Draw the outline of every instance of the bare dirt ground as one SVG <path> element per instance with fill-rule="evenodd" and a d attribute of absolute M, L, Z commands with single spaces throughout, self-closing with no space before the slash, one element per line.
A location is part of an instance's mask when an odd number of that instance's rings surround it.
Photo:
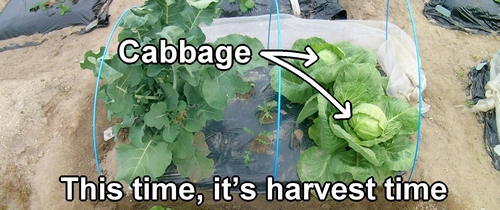
<path fill-rule="evenodd" d="M 92 105 L 95 82 L 92 72 L 80 69 L 79 62 L 87 50 L 96 50 L 105 44 L 112 27 L 108 26 L 84 35 L 70 34 L 80 28 L 68 28 L 47 34 L 0 41 L 0 48 L 13 43 L 48 40 L 37 46 L 0 52 L 0 61 L 2 68 L 0 72 L 0 122 L 0 209 L 148 209 L 154 203 L 141 203 L 133 201 L 130 195 L 118 202 L 66 202 L 64 185 L 59 182 L 60 175 L 86 175 L 90 180 L 97 181 L 97 173 L 93 156 L 92 141 Z M 456 106 L 466 103 L 465 89 L 468 71 L 483 59 L 489 60 L 500 47 L 500 37 L 482 36 L 444 29 L 430 24 L 422 13 L 425 0 L 411 0 L 416 23 L 422 60 L 422 67 L 426 74 L 428 86 L 424 94 L 426 102 L 431 103 L 430 118 L 423 118 L 422 137 L 418 164 L 412 181 L 425 181 L 429 183 L 441 181 L 447 184 L 450 194 L 444 202 L 408 202 L 394 203 L 385 201 L 382 193 L 378 194 L 378 201 L 346 202 L 320 202 L 315 200 L 308 202 L 267 202 L 263 196 L 252 202 L 246 202 L 236 199 L 232 202 L 205 201 L 201 209 L 464 209 L 487 210 L 500 209 L 500 173 L 491 166 L 491 158 L 486 154 L 482 127 L 472 113 L 461 112 Z M 349 19 L 385 20 L 385 1 L 379 0 L 359 1 L 341 1 L 347 11 Z M 107 121 L 104 105 L 99 102 L 98 123 L 99 151 L 105 173 L 113 174 L 113 142 L 103 142 L 101 133 L 112 124 Z M 392 1 L 390 20 L 411 35 L 412 31 L 407 9 L 404 1 Z M 142 0 L 113 1 L 110 8 L 110 24 L 114 25 L 121 13 L 132 6 L 142 6 Z M 163 203 L 175 209 L 193 209 L 198 207 L 193 203 Z M 7 1 L 0 0 L 0 10 Z M 115 49 L 118 43 L 114 42 L 109 49 Z M 211 197 L 208 191 L 205 198 Z"/>

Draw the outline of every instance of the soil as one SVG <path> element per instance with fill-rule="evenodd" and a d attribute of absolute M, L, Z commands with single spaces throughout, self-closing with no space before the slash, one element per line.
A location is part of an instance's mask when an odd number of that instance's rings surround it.
<path fill-rule="evenodd" d="M 298 129 L 297 129 L 295 130 L 294 130 L 292 138 L 293 148 L 294 149 L 298 148 L 301 143 L 303 139 L 304 133 L 302 130 Z"/>
<path fill-rule="evenodd" d="M 88 50 L 96 51 L 105 44 L 114 25 L 122 12 L 133 6 L 142 6 L 142 1 L 123 0 L 113 2 L 110 7 L 110 27 L 97 29 L 87 34 L 81 35 L 73 34 L 82 27 L 70 27 L 42 35 L 36 35 L 0 41 L 0 48 L 15 43 L 22 44 L 28 41 L 39 42 L 46 39 L 43 43 L 37 46 L 4 51 L 0 53 L 0 59 L 3 69 L 0 73 L 0 95 L 2 99 L 0 117 L 0 199 L 0 209 L 147 209 L 156 204 L 148 202 L 134 202 L 130 193 L 119 202 L 82 202 L 77 199 L 71 202 L 65 201 L 65 185 L 59 182 L 60 175 L 83 175 L 96 183 L 98 175 L 95 163 L 92 141 L 92 107 L 96 80 L 91 71 L 80 69 L 79 62 Z M 348 200 L 341 202 L 326 201 L 321 202 L 314 198 L 307 202 L 268 202 L 262 194 L 252 202 L 242 201 L 237 195 L 232 202 L 214 202 L 210 192 L 204 192 L 206 199 L 200 209 L 476 209 L 500 209 L 500 173 L 491 166 L 491 158 L 487 155 L 483 138 L 483 128 L 472 113 L 462 112 L 458 105 L 465 105 L 468 98 L 465 94 L 467 72 L 482 60 L 490 60 L 499 49 L 500 37 L 469 34 L 465 32 L 445 29 L 431 24 L 422 14 L 425 1 L 411 0 L 418 36 L 423 68 L 428 85 L 424 93 L 426 102 L 432 105 L 427 117 L 423 119 L 418 163 L 412 181 L 432 183 L 439 181 L 446 183 L 450 193 L 444 202 L 388 202 L 380 192 L 376 203 L 365 200 L 358 202 Z M 114 141 L 103 141 L 102 133 L 113 124 L 106 119 L 106 112 L 103 102 L 99 101 L 97 108 L 97 150 L 104 174 L 110 179 L 116 174 Z M 340 0 L 350 19 L 385 21 L 386 0 L 352 1 Z M 411 24 L 405 1 L 391 1 L 389 20 L 413 37 Z M 192 202 L 160 203 L 175 209 L 194 209 L 199 208 Z M 111 42 L 110 50 L 114 53 L 118 43 Z M 7 0 L 0 0 L 0 8 L 5 5 Z"/>
<path fill-rule="evenodd" d="M 276 113 L 272 112 L 271 112 L 268 114 L 272 117 L 268 118 L 270 117 L 264 117 L 265 114 L 266 113 L 261 111 L 259 115 L 259 121 L 262 120 L 262 124 L 270 124 L 276 121 L 277 115 Z"/>
<path fill-rule="evenodd" d="M 247 99 L 251 98 L 254 94 L 255 93 L 255 89 L 253 85 L 250 90 L 247 93 L 243 94 L 236 93 L 238 94 L 236 94 L 237 98 L 244 100 Z"/>
<path fill-rule="evenodd" d="M 260 153 L 264 153 L 270 151 L 272 144 L 273 140 L 275 139 L 274 135 L 266 135 L 261 133 L 253 138 L 250 144 L 250 150 L 253 152 Z"/>

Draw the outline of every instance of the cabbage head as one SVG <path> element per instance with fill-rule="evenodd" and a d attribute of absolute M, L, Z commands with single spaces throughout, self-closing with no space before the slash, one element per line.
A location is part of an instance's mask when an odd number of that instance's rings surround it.
<path fill-rule="evenodd" d="M 319 60 L 327 64 L 333 64 L 337 62 L 339 60 L 338 56 L 334 52 L 329 49 L 324 49 L 317 53 Z"/>
<path fill-rule="evenodd" d="M 356 135 L 362 139 L 360 140 L 372 140 L 379 137 L 383 134 L 387 124 L 387 119 L 385 114 L 381 108 L 375 105 L 367 103 L 362 103 L 354 108 L 351 119 L 349 119 L 349 124 L 352 128 Z"/>

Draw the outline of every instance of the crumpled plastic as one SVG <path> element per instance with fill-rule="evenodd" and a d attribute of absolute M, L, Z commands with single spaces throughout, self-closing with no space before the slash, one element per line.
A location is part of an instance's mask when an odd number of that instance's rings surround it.
<path fill-rule="evenodd" d="M 475 105 L 469 110 L 476 112 L 486 112 L 493 109 L 498 109 L 500 106 L 500 50 L 488 64 L 484 63 L 479 64 L 476 68 L 477 71 L 489 66 L 489 76 L 490 80 L 486 84 L 484 87 L 484 94 L 485 98 L 483 99 L 472 101 Z"/>
<path fill-rule="evenodd" d="M 44 34 L 52 31 L 61 29 L 69 26 L 86 25 L 90 24 L 94 27 L 89 27 L 79 33 L 85 33 L 90 31 L 96 27 L 106 27 L 109 23 L 108 7 L 112 0 L 80 0 L 70 4 L 69 0 L 63 3 L 63 5 L 69 6 L 70 10 L 61 15 L 59 10 L 55 6 L 47 7 L 45 11 L 33 7 L 40 4 L 41 0 L 22 0 L 24 1 L 10 0 L 5 7 L 0 13 L 0 40 L 4 40 L 18 37 L 23 35 L 28 36 L 38 33 Z"/>
<path fill-rule="evenodd" d="M 423 12 L 427 19 L 431 20 L 431 23 L 445 28 L 465 31 L 478 34 L 491 35 L 495 35 L 500 33 L 500 3 L 497 3 L 492 0 L 430 0 L 425 6 Z M 437 5 L 443 8 L 439 8 L 445 12 L 439 12 L 439 9 L 436 9 Z"/>
<path fill-rule="evenodd" d="M 470 96 L 471 94 L 471 102 L 475 105 L 464 110 L 475 112 L 480 122 L 484 124 L 484 138 L 488 153 L 492 159 L 492 164 L 496 170 L 500 170 L 500 153 L 495 151 L 500 149 L 500 134 L 497 129 L 500 125 L 500 113 L 499 115 L 500 107 L 500 49 L 499 51 L 490 62 L 484 62 L 479 65 L 469 73 L 470 84 L 467 89 Z"/>
<path fill-rule="evenodd" d="M 347 13 L 338 0 L 297 0 L 296 3 L 298 3 L 296 10 L 301 10 L 299 11 L 293 11 L 292 1 L 288 0 L 278 0 L 280 14 L 293 14 L 300 17 L 310 19 L 319 19 L 334 20 L 347 19 Z M 255 3 L 255 7 L 243 13 L 240 9 L 240 1 L 236 0 L 235 2 L 224 1 L 221 5 L 222 12 L 221 17 L 231 17 L 252 16 L 256 16 L 269 14 L 270 9 L 276 10 L 276 8 L 274 0 L 253 0 Z M 300 11 L 300 15 L 296 13 Z"/>

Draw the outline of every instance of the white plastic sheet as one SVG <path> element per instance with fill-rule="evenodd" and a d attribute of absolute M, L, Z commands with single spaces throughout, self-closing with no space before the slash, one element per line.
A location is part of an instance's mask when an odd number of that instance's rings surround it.
<path fill-rule="evenodd" d="M 486 84 L 485 89 L 485 98 L 478 101 L 470 110 L 474 112 L 486 112 L 495 108 L 497 128 L 500 128 L 500 112 L 499 114 L 500 108 L 500 49 L 499 51 L 490 62 L 490 81 Z M 498 132 L 499 138 L 500 140 L 500 132 Z"/>
<path fill-rule="evenodd" d="M 372 50 L 377 54 L 380 65 L 389 77 L 389 84 L 387 90 L 387 94 L 393 97 L 403 98 L 413 105 L 418 106 L 419 97 L 418 82 L 418 70 L 414 40 L 398 27 L 390 23 L 388 29 L 388 38 L 386 42 L 385 21 L 349 20 L 338 20 L 332 21 L 328 20 L 306 19 L 297 18 L 292 15 L 280 15 L 281 37 L 281 49 L 291 49 L 291 47 L 296 40 L 302 38 L 319 37 L 329 42 L 333 43 L 343 41 L 348 41 L 353 45 L 366 47 Z M 269 28 L 269 15 L 262 16 L 223 18 L 215 19 L 213 23 L 209 26 L 201 26 L 203 31 L 206 35 L 208 42 L 213 42 L 218 38 L 229 34 L 236 33 L 258 38 L 267 48 L 268 44 L 268 32 L 270 28 L 270 39 L 269 48 L 274 49 L 278 49 L 278 40 L 277 15 L 272 15 L 271 24 Z M 424 72 L 421 70 L 421 82 L 422 92 L 426 87 L 426 80 Z M 430 105 L 423 102 L 422 113 L 429 111 Z"/>

